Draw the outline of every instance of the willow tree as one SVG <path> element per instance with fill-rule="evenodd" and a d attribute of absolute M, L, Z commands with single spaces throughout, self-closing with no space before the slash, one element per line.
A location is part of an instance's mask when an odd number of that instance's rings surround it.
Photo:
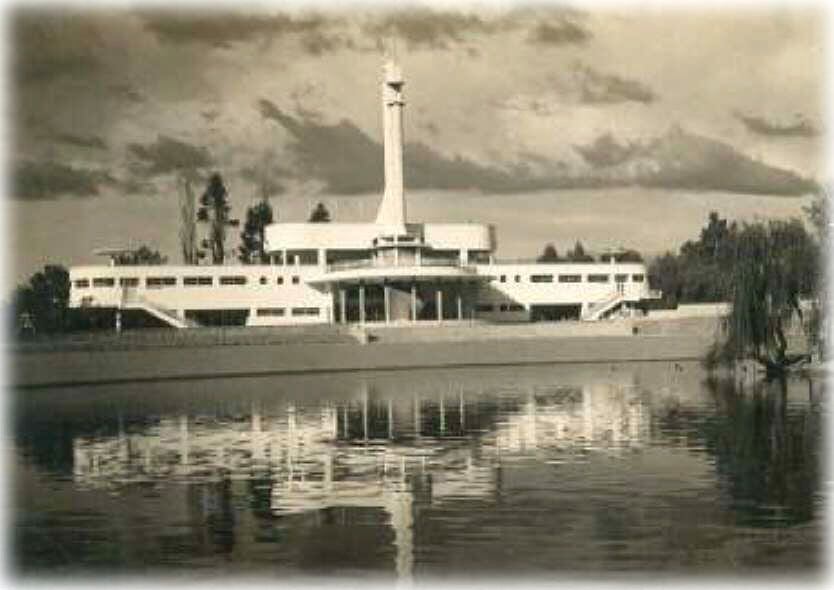
<path fill-rule="evenodd" d="M 775 221 L 745 225 L 738 235 L 732 277 L 733 293 L 728 338 L 725 347 L 725 357 L 733 359 L 754 359 L 764 366 L 770 375 L 782 373 L 790 366 L 806 358 L 804 354 L 789 354 L 788 326 L 795 318 L 804 324 L 801 300 L 815 296 L 820 272 L 819 265 L 820 253 L 817 245 L 799 220 Z"/>

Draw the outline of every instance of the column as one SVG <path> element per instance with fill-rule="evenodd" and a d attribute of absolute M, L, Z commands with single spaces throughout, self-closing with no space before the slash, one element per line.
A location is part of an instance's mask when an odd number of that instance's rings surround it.
<path fill-rule="evenodd" d="M 415 437 L 419 437 L 421 433 L 421 416 L 420 399 L 416 394 L 413 399 L 414 401 L 414 425 Z"/>
<path fill-rule="evenodd" d="M 436 292 L 436 299 L 437 321 L 442 323 L 443 315 L 443 295 L 442 290 L 438 289 Z"/>
<path fill-rule="evenodd" d="M 445 420 L 445 400 L 443 395 L 441 394 L 439 401 L 439 408 L 440 430 L 441 434 L 445 434 L 445 426 L 446 428 Z"/>
<path fill-rule="evenodd" d="M 389 399 L 388 404 L 388 438 L 393 439 L 394 416 L 393 411 L 393 401 Z"/>
<path fill-rule="evenodd" d="M 457 297 L 457 318 L 459 321 L 463 320 L 463 314 L 462 297 L 460 293 L 461 292 L 458 292 Z"/>
<path fill-rule="evenodd" d="M 366 443 L 368 440 L 368 393 L 367 386 L 363 393 L 362 417 L 363 421 L 363 436 Z"/>
<path fill-rule="evenodd" d="M 115 331 L 120 334 L 122 327 L 122 314 L 120 309 L 116 309 L 115 316 Z"/>
<path fill-rule="evenodd" d="M 346 306 L 346 290 L 340 287 L 339 292 L 340 317 L 340 321 L 343 325 L 347 323 Z"/>
<path fill-rule="evenodd" d="M 390 323 L 390 287 L 388 284 L 384 284 L 383 288 L 384 292 L 384 308 L 385 322 L 386 324 Z"/>
<path fill-rule="evenodd" d="M 411 288 L 411 318 L 412 322 L 417 322 L 417 296 L 416 283 L 412 283 Z"/>
<path fill-rule="evenodd" d="M 364 284 L 359 284 L 359 320 L 360 324 L 364 324 L 366 319 L 365 306 L 365 288 Z"/>

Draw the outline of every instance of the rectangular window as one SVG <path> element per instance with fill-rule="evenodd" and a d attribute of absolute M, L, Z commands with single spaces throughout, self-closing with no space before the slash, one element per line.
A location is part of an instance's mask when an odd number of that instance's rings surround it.
<path fill-rule="evenodd" d="M 258 317 L 281 317 L 285 315 L 285 308 L 259 308 L 256 313 Z"/>
<path fill-rule="evenodd" d="M 134 277 L 124 277 L 119 279 L 119 285 L 122 287 L 139 287 L 139 279 Z"/>
<path fill-rule="evenodd" d="M 276 281 L 278 285 L 283 285 L 284 283 L 284 278 L 282 277 L 277 277 L 277 281 Z"/>
<path fill-rule="evenodd" d="M 160 288 L 172 286 L 176 285 L 176 277 L 147 277 L 146 280 L 146 288 Z"/>
<path fill-rule="evenodd" d="M 500 281 L 501 283 L 505 283 L 506 281 L 506 275 L 500 275 Z"/>
<path fill-rule="evenodd" d="M 242 285 L 246 285 L 247 281 L 246 276 L 221 276 L 219 279 L 219 284 L 225 286 Z"/>
<path fill-rule="evenodd" d="M 77 288 L 81 289 L 85 288 L 89 288 L 90 284 L 90 283 L 89 279 L 79 279 L 74 282 L 74 286 Z"/>
<path fill-rule="evenodd" d="M 644 282 L 644 275 L 642 274 L 633 274 L 632 277 L 632 281 L 635 282 Z"/>
<path fill-rule="evenodd" d="M 491 312 L 494 310 L 494 306 L 491 304 L 476 304 L 475 309 L 476 312 Z"/>
<path fill-rule="evenodd" d="M 615 277 L 615 282 L 619 283 L 623 283 L 627 282 L 628 278 L 628 274 L 616 274 Z"/>
<path fill-rule="evenodd" d="M 292 308 L 292 316 L 319 316 L 319 308 L 313 307 L 303 307 L 301 308 Z"/>
<path fill-rule="evenodd" d="M 533 283 L 553 283 L 553 275 L 547 274 L 541 274 L 539 275 L 531 275 L 529 280 Z"/>
<path fill-rule="evenodd" d="M 299 277 L 297 276 L 293 276 L 292 279 L 292 284 L 299 284 Z"/>
<path fill-rule="evenodd" d="M 559 275 L 558 280 L 561 283 L 581 283 L 581 275 L 571 274 L 573 275 Z"/>
<path fill-rule="evenodd" d="M 521 281 L 521 276 L 519 275 L 515 275 L 514 279 L 516 283 L 522 282 Z"/>
<path fill-rule="evenodd" d="M 92 282 L 93 287 L 113 287 L 115 284 L 115 278 L 94 278 Z"/>
<path fill-rule="evenodd" d="M 514 312 L 521 312 L 525 310 L 524 306 L 519 304 L 509 304 L 507 310 L 507 311 Z"/>
<path fill-rule="evenodd" d="M 588 282 L 595 283 L 605 283 L 609 282 L 610 276 L 606 274 L 589 274 L 587 277 Z"/>
<path fill-rule="evenodd" d="M 186 286 L 211 286 L 213 283 L 213 278 L 210 276 L 195 276 L 193 277 L 185 277 L 183 280 L 183 284 Z"/>

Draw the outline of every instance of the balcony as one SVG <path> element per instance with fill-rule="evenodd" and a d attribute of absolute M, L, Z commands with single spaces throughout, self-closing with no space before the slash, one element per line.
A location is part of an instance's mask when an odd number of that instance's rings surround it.
<path fill-rule="evenodd" d="M 475 272 L 474 268 L 470 266 L 461 264 L 459 259 L 455 258 L 425 258 L 418 262 L 412 259 L 394 262 L 393 260 L 389 261 L 376 259 L 368 259 L 337 262 L 327 265 L 327 273 L 334 272 L 358 269 L 410 268 L 416 267 L 420 268 L 441 267 L 460 267 L 463 271 Z"/>
<path fill-rule="evenodd" d="M 395 260 L 367 259 L 337 262 L 327 265 L 325 274 L 307 279 L 307 284 L 316 285 L 343 282 L 349 283 L 366 282 L 373 283 L 402 280 L 437 280 L 441 281 L 458 280 L 489 280 L 488 276 L 478 275 L 476 267 L 472 265 L 463 265 L 458 258 L 425 258 L 419 261 L 411 258 L 404 260 Z"/>

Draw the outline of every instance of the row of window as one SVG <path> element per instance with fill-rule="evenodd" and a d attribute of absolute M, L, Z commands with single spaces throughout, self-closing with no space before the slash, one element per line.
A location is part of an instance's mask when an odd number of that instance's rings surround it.
<path fill-rule="evenodd" d="M 582 282 L 582 275 L 578 274 L 564 274 L 556 276 L 556 280 L 560 283 L 578 283 Z M 551 274 L 536 274 L 528 276 L 531 283 L 553 283 L 555 277 Z M 589 274 L 585 276 L 588 283 L 610 283 L 611 275 L 605 274 Z M 629 274 L 617 274 L 613 276 L 616 283 L 624 283 L 628 281 Z M 631 277 L 632 282 L 639 283 L 644 282 L 644 274 L 632 274 Z M 508 278 L 506 274 L 498 277 L 500 283 L 506 283 Z M 518 283 L 522 282 L 522 275 L 514 275 L 514 282 Z"/>
<path fill-rule="evenodd" d="M 524 306 L 519 304 L 500 304 L 496 305 L 492 304 L 477 304 L 475 308 L 477 312 L 492 312 L 496 311 L 505 312 L 520 312 L 525 311 Z"/>
<path fill-rule="evenodd" d="M 177 286 L 177 277 L 146 277 L 145 282 L 146 288 L 159 288 Z M 183 278 L 183 285 L 187 287 L 200 286 L 212 286 L 214 282 L 214 276 L 191 276 Z M 247 276 L 220 276 L 218 282 L 220 286 L 243 286 L 247 284 Z M 115 278 L 92 278 L 92 287 L 113 287 L 117 284 Z M 123 277 L 118 280 L 119 287 L 138 287 L 141 279 L 134 277 Z M 76 279 L 73 286 L 78 289 L 90 288 L 91 283 L 90 279 Z M 270 280 L 266 277 L 260 277 L 259 285 L 268 285 Z M 299 284 L 300 280 L 299 276 L 292 276 L 291 280 L 292 284 Z M 276 284 L 284 285 L 284 277 L 277 277 Z"/>
<path fill-rule="evenodd" d="M 285 308 L 258 308 L 255 314 L 259 317 L 281 317 L 285 316 L 286 312 Z M 320 312 L 320 308 L 314 307 L 297 307 L 295 308 L 291 308 L 291 314 L 293 317 L 306 316 L 319 316 Z"/>

